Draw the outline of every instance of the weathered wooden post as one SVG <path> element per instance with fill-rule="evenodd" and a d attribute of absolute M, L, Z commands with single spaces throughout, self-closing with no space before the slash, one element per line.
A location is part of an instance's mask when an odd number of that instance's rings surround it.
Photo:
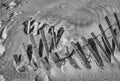
<path fill-rule="evenodd" d="M 114 16 L 116 20 L 118 26 L 119 32 L 120 30 L 120 24 L 118 18 L 117 13 L 114 13 Z"/>

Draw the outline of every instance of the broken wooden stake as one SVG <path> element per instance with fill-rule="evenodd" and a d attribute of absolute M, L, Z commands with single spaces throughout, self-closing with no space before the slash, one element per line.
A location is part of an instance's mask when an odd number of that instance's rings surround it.
<path fill-rule="evenodd" d="M 54 48 L 54 44 L 53 39 L 52 37 L 49 49 L 50 54 Z"/>
<path fill-rule="evenodd" d="M 34 25 L 33 27 L 35 20 L 31 20 L 31 18 L 29 18 L 29 19 L 24 22 L 23 21 L 24 29 L 23 30 L 25 34 L 30 34 L 34 29 Z"/>
<path fill-rule="evenodd" d="M 105 18 L 105 19 L 108 25 L 112 35 L 112 37 L 119 51 L 120 51 L 120 45 L 119 45 L 116 37 L 113 29 L 109 19 L 107 15 Z"/>
<path fill-rule="evenodd" d="M 30 26 L 31 28 L 30 24 L 31 20 L 28 20 L 27 31 L 28 35 L 29 34 Z"/>
<path fill-rule="evenodd" d="M 39 49 L 38 47 L 39 51 L 39 56 L 42 57 L 43 55 L 43 49 L 44 47 L 42 39 L 40 37 L 39 45 Z"/>
<path fill-rule="evenodd" d="M 57 46 L 58 45 L 61 38 L 64 32 L 65 31 L 63 27 L 62 27 L 58 30 L 57 34 L 56 45 Z"/>
<path fill-rule="evenodd" d="M 33 48 L 31 44 L 30 43 L 27 47 L 27 48 L 26 52 L 29 60 L 29 63 L 31 63 L 33 51 Z"/>
<path fill-rule="evenodd" d="M 117 13 L 114 13 L 114 16 L 116 20 L 118 26 L 119 32 L 120 30 L 120 24 L 118 18 Z"/>
<path fill-rule="evenodd" d="M 28 34 L 28 20 L 27 20 L 22 23 L 24 27 L 23 30 L 25 34 Z"/>
<path fill-rule="evenodd" d="M 54 47 L 58 47 L 56 45 L 56 41 L 57 37 L 53 26 L 52 30 L 52 34 L 54 45 Z"/>
<path fill-rule="evenodd" d="M 115 50 L 115 44 L 113 38 L 112 40 L 112 47 L 113 53 Z"/>
<path fill-rule="evenodd" d="M 0 32 L 0 39 L 3 39 L 3 35 L 6 27 L 5 27 L 1 29 Z"/>

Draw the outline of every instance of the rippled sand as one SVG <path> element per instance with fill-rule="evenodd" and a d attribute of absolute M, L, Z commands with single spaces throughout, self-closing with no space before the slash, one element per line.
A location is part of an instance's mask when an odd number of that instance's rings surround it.
<path fill-rule="evenodd" d="M 61 68 L 57 68 L 54 64 L 50 70 L 51 71 L 47 71 L 43 68 L 39 68 L 37 71 L 33 71 L 26 73 L 18 73 L 15 68 L 13 56 L 14 54 L 18 54 L 25 53 L 23 49 L 21 53 L 21 47 L 20 47 L 23 43 L 27 44 L 31 43 L 29 36 L 24 34 L 23 30 L 24 26 L 22 24 L 24 21 L 28 19 L 28 17 L 34 16 L 36 15 L 35 19 L 38 21 L 43 21 L 47 19 L 49 20 L 46 22 L 52 25 L 56 25 L 56 30 L 58 30 L 59 26 L 63 25 L 67 28 L 64 30 L 67 30 L 61 39 L 60 44 L 62 48 L 59 52 L 62 57 L 65 55 L 61 53 L 64 53 L 65 49 L 64 48 L 64 44 L 69 46 L 69 42 L 73 40 L 81 42 L 80 37 L 82 36 L 86 36 L 84 37 L 89 38 L 91 37 L 90 33 L 93 32 L 97 35 L 101 34 L 101 33 L 98 27 L 98 23 L 102 25 L 104 30 L 108 28 L 107 24 L 104 18 L 106 16 L 110 17 L 111 24 L 112 24 L 116 23 L 115 19 L 113 15 L 115 13 L 117 13 L 119 19 L 120 12 L 119 14 L 120 8 L 120 1 L 118 0 L 85 0 L 87 1 L 81 0 L 17 0 L 21 2 L 20 4 L 17 8 L 7 9 L 3 7 L 0 5 L 1 14 L 0 19 L 4 21 L 5 22 L 0 25 L 0 30 L 2 30 L 2 28 L 7 27 L 7 33 L 5 30 L 4 34 L 4 38 L 0 40 L 0 55 L 1 53 L 0 60 L 0 74 L 3 75 L 6 80 L 7 81 L 35 81 L 34 79 L 37 75 L 38 77 L 38 81 L 118 81 L 120 80 L 119 75 L 120 77 L 120 68 L 118 68 L 119 65 L 115 62 L 113 58 L 112 59 L 111 64 L 109 64 L 104 61 L 104 68 L 102 69 L 97 66 L 92 58 L 90 63 L 92 67 L 91 69 L 87 69 L 82 65 L 81 61 L 78 56 L 73 56 L 79 66 L 80 66 L 81 70 L 73 68 L 69 62 L 68 60 L 65 65 Z M 120 63 L 120 56 L 116 46 L 116 51 L 114 55 Z M 13 12 L 17 12 L 17 15 L 12 18 L 9 18 L 9 14 Z M 40 37 L 38 36 L 34 36 L 36 44 L 38 45 L 38 42 Z M 110 31 L 106 31 L 106 36 L 111 37 L 111 33 Z M 115 29 L 119 26 L 115 25 L 114 27 Z M 117 39 L 120 44 L 118 35 Z M 9 4 L 12 0 L 8 1 Z M 10 21 L 9 20 L 9 19 L 14 19 Z M 49 41 L 49 36 L 47 38 Z M 100 37 L 98 39 L 101 41 Z M 109 40 L 111 44 L 111 39 Z M 99 49 L 99 50 L 101 54 L 101 50 Z M 4 81 L 2 80 L 0 79 L 0 81 Z M 46 53 L 45 50 L 44 53 Z M 103 57 L 102 60 L 104 60 Z"/>

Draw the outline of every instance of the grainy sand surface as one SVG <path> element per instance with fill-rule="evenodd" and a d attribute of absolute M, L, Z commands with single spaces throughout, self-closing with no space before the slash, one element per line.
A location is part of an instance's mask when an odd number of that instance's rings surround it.
<path fill-rule="evenodd" d="M 92 68 L 91 69 L 87 69 L 82 65 L 81 61 L 78 56 L 73 55 L 73 57 L 81 69 L 76 69 L 72 67 L 69 61 L 66 61 L 66 63 L 62 68 L 64 69 L 58 68 L 54 65 L 52 67 L 49 71 L 46 71 L 44 67 L 43 69 L 38 69 L 38 71 L 31 71 L 27 73 L 18 73 L 15 68 L 14 63 L 13 55 L 18 53 L 18 55 L 22 53 L 20 48 L 23 43 L 27 44 L 31 43 L 30 36 L 25 34 L 24 34 L 23 30 L 24 26 L 22 24 L 24 21 L 28 19 L 28 17 L 34 16 L 36 15 L 35 19 L 38 21 L 43 21 L 47 19 L 49 19 L 48 23 L 52 24 L 56 24 L 56 30 L 58 30 L 59 26 L 63 25 L 66 26 L 65 32 L 61 39 L 60 44 L 63 50 L 59 51 L 59 52 L 62 58 L 62 53 L 64 53 L 64 46 L 62 47 L 62 44 L 66 44 L 66 45 L 70 46 L 69 43 L 72 39 L 73 40 L 81 42 L 80 38 L 81 36 L 85 36 L 86 38 L 90 38 L 91 36 L 91 32 L 94 32 L 96 36 L 97 35 L 101 34 L 100 29 L 99 31 L 98 25 L 100 24 L 102 25 L 104 30 L 108 28 L 108 26 L 104 18 L 107 15 L 110 19 L 111 24 L 117 23 L 116 22 L 114 17 L 114 13 L 118 13 L 118 19 L 120 19 L 120 12 L 119 14 L 120 8 L 120 1 L 118 0 L 17 0 L 21 2 L 23 2 L 16 8 L 14 8 L 6 10 L 5 8 L 0 6 L 1 12 L 0 20 L 4 20 L 3 27 L 0 27 L 0 31 L 4 27 L 8 26 L 7 30 L 8 30 L 7 34 L 7 38 L 4 39 L 6 40 L 0 39 L 0 54 L 4 54 L 0 57 L 0 74 L 2 74 L 6 80 L 5 81 L 120 81 L 120 68 L 117 67 L 119 66 L 114 60 L 112 56 L 111 59 L 111 63 L 110 65 L 102 58 L 104 64 L 104 68 L 102 69 L 97 66 L 93 58 L 91 58 L 91 62 L 90 64 Z M 9 15 L 7 15 L 13 12 L 21 12 L 17 16 L 13 17 L 14 21 L 7 22 L 8 19 L 9 21 Z M 116 59 L 117 58 L 118 62 L 120 62 L 120 53 L 117 48 L 118 47 L 114 47 L 116 48 L 114 55 Z M 37 47 L 38 48 L 40 36 L 34 36 Z M 106 31 L 106 33 L 107 37 L 111 37 L 111 33 L 110 31 Z M 34 79 L 37 75 L 38 76 L 38 80 L 34 80 Z M 120 44 L 119 40 L 119 36 L 117 36 L 118 43 Z M 98 49 L 101 54 L 103 54 L 100 49 Z M 7 0 L 9 3 L 13 0 Z M 118 27 L 119 26 L 115 25 L 114 28 Z M 45 48 L 43 53 L 46 53 Z M 97 38 L 101 41 L 100 37 Z M 109 39 L 111 45 L 111 39 Z M 4 81 L 4 80 L 0 79 L 0 81 Z M 35 13 L 39 12 L 37 15 Z M 14 22 L 18 22 L 14 24 L 13 25 Z M 55 22 L 59 23 L 57 25 Z M 21 58 L 24 60 L 24 57 Z M 47 39 L 51 39 L 49 38 L 47 37 Z M 45 33 L 46 35 L 46 30 Z"/>

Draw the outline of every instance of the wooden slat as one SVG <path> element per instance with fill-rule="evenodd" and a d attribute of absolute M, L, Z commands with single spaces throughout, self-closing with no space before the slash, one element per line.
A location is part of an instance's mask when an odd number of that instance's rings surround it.
<path fill-rule="evenodd" d="M 31 63 L 33 51 L 33 48 L 31 44 L 30 43 L 27 47 L 27 50 L 26 50 L 29 61 Z"/>
<path fill-rule="evenodd" d="M 119 32 L 120 30 L 120 24 L 118 18 L 117 13 L 114 13 L 114 16 L 116 20 L 118 26 Z"/>
<path fill-rule="evenodd" d="M 55 48 L 56 46 L 56 34 L 54 28 L 56 27 L 52 26 L 52 35 L 54 46 Z"/>
<path fill-rule="evenodd" d="M 100 68 L 103 68 L 104 65 L 102 61 L 99 60 L 101 59 L 97 59 L 96 56 L 97 54 L 96 53 L 88 43 L 87 39 L 83 36 L 82 38 L 81 36 L 81 38 L 84 43 L 88 48 L 91 52 L 95 61 Z"/>
<path fill-rule="evenodd" d="M 52 38 L 51 37 L 51 42 L 49 51 L 52 52 L 53 49 L 57 47 L 56 45 L 56 41 L 57 37 L 54 29 L 55 27 L 56 26 L 51 26 L 49 29 L 48 33 L 50 33 Z"/>
<path fill-rule="evenodd" d="M 105 19 L 108 25 L 112 35 L 114 41 L 119 51 L 120 51 L 120 46 L 119 45 L 116 37 L 113 29 L 111 26 L 111 24 L 109 19 L 106 15 Z"/>
<path fill-rule="evenodd" d="M 28 34 L 28 24 L 29 20 L 27 20 L 22 23 L 24 26 L 23 30 L 25 34 Z"/>
<path fill-rule="evenodd" d="M 39 56 L 42 57 L 43 55 L 43 49 L 44 47 L 42 39 L 40 37 L 39 44 L 39 49 L 38 47 L 39 51 Z"/>
<path fill-rule="evenodd" d="M 33 32 L 34 30 L 34 25 L 33 27 L 29 29 L 29 34 Z"/>
<path fill-rule="evenodd" d="M 57 46 L 58 45 L 60 40 L 62 36 L 65 31 L 63 27 L 62 27 L 58 30 L 57 34 L 56 45 Z"/>
<path fill-rule="evenodd" d="M 3 35 L 4 33 L 5 27 L 1 29 L 0 34 L 0 39 L 3 39 Z"/>
<path fill-rule="evenodd" d="M 31 20 L 28 20 L 27 31 L 27 32 L 29 35 L 30 25 Z"/>
<path fill-rule="evenodd" d="M 109 55 L 104 48 L 100 42 L 97 38 L 96 36 L 92 31 L 91 35 L 94 39 L 103 52 L 105 54 L 103 55 L 108 63 L 112 62 L 106 57 Z"/>
<path fill-rule="evenodd" d="M 112 40 L 112 47 L 113 53 L 115 50 L 115 44 L 113 38 Z"/>
<path fill-rule="evenodd" d="M 36 21 L 32 19 L 30 22 L 30 26 L 32 27 Z"/>
<path fill-rule="evenodd" d="M 50 44 L 49 50 L 50 54 L 54 48 L 54 44 L 53 39 L 52 37 Z"/>

